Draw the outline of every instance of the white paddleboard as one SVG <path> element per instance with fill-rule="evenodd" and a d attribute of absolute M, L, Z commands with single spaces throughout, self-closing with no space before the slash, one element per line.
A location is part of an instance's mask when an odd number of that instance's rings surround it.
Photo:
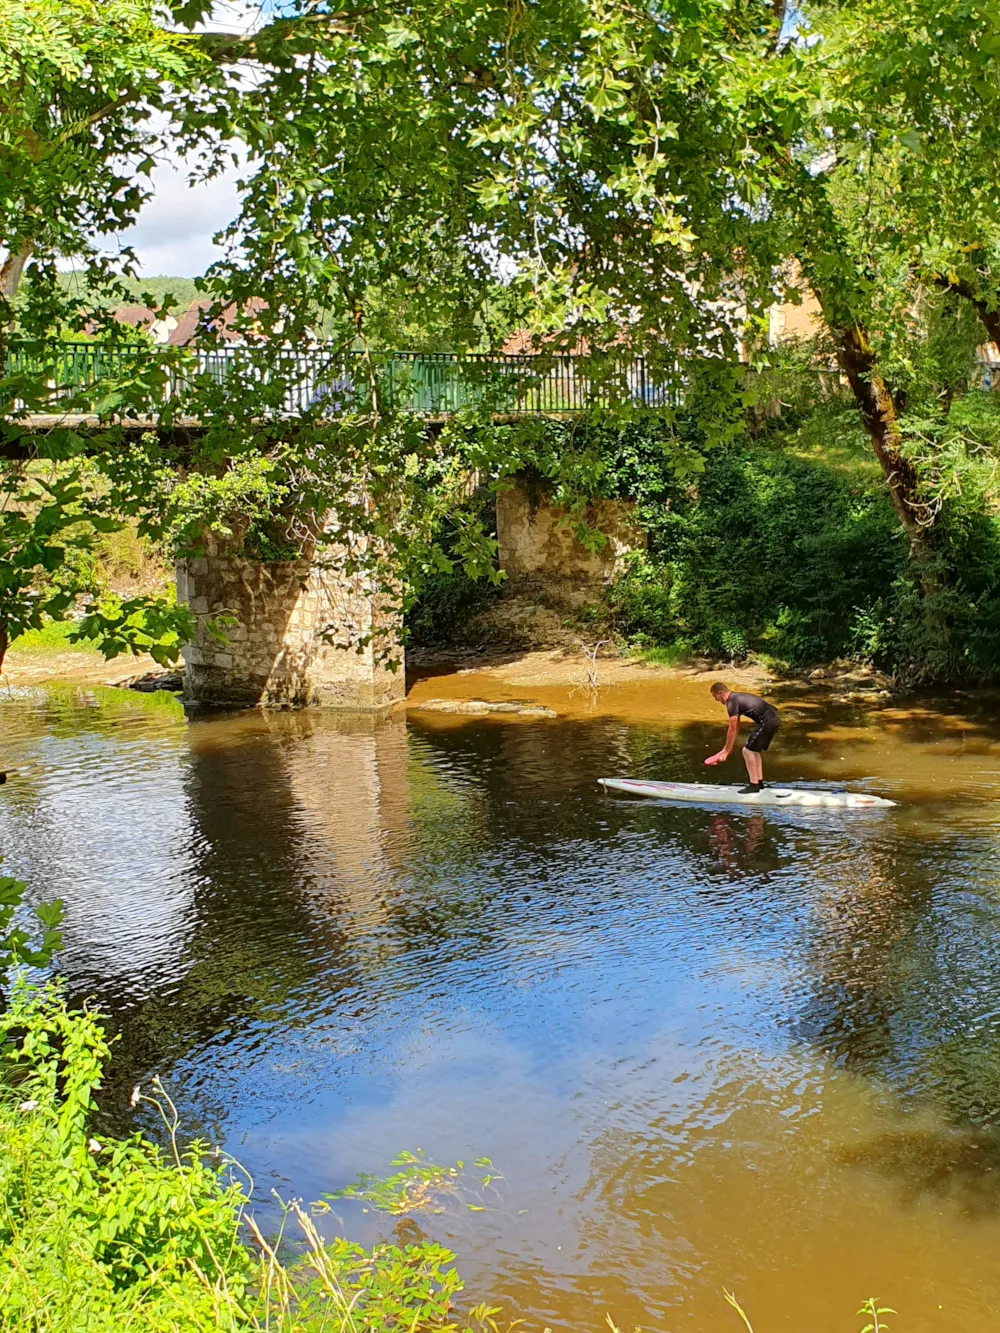
<path fill-rule="evenodd" d="M 646 781 L 611 778 L 598 779 L 606 790 L 662 800 L 701 803 L 728 803 L 756 805 L 863 809 L 893 807 L 896 803 L 888 799 L 863 793 L 806 788 L 793 788 L 767 785 L 760 792 L 744 793 L 735 785 Z"/>

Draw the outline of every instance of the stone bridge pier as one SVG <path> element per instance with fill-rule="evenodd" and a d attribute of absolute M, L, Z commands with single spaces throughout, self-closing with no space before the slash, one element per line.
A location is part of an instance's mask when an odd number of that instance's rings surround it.
<path fill-rule="evenodd" d="M 405 695 L 403 656 L 393 609 L 358 576 L 349 576 L 334 566 L 330 558 L 264 562 L 247 558 L 237 537 L 225 542 L 209 533 L 204 554 L 177 565 L 178 600 L 188 603 L 198 623 L 194 639 L 184 650 L 186 701 L 208 705 L 292 707 L 315 705 L 354 710 L 383 710 Z M 606 538 L 598 549 L 589 549 L 578 540 L 574 518 L 521 480 L 497 496 L 497 533 L 501 564 L 510 577 L 507 589 L 572 609 L 601 595 L 602 589 L 622 568 L 627 552 L 642 548 L 645 538 L 635 525 L 633 505 L 613 499 L 594 502 L 583 517 Z"/>
<path fill-rule="evenodd" d="M 212 535 L 202 556 L 181 561 L 176 570 L 178 600 L 189 604 L 198 625 L 193 641 L 184 649 L 186 702 L 206 705 L 292 707 L 315 705 L 354 710 L 382 711 L 405 694 L 403 651 L 396 637 L 394 613 L 357 578 L 308 559 L 263 562 L 247 558 Z"/>

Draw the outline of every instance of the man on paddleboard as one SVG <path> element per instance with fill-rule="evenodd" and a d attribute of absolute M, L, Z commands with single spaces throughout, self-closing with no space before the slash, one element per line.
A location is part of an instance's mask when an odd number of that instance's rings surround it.
<path fill-rule="evenodd" d="M 736 740 L 741 717 L 749 717 L 754 725 L 743 749 L 743 754 L 749 778 L 749 783 L 740 789 L 742 795 L 760 791 L 764 788 L 762 752 L 767 750 L 779 726 L 779 714 L 773 705 L 756 695 L 731 691 L 725 683 L 717 682 L 710 687 L 711 696 L 726 707 L 730 719 L 723 749 L 704 760 L 706 765 L 712 766 L 728 759 Z"/>

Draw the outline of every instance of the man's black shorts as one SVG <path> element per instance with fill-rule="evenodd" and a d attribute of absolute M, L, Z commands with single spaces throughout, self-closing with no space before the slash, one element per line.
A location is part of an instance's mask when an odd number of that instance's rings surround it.
<path fill-rule="evenodd" d="M 769 720 L 755 725 L 749 735 L 744 747 L 750 751 L 759 753 L 767 750 L 778 729 L 778 720 Z"/>

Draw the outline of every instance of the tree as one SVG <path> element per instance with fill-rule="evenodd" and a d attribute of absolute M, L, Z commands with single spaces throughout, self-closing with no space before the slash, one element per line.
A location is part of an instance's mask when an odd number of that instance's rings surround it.
<path fill-rule="evenodd" d="M 10 639 L 49 616 L 62 617 L 79 596 L 95 592 L 90 554 L 95 536 L 125 521 L 101 475 L 101 459 L 121 443 L 112 431 L 91 436 L 59 421 L 42 435 L 26 431 L 20 423 L 27 414 L 54 410 L 45 354 L 79 305 L 57 280 L 57 260 L 71 257 L 84 268 L 93 291 L 119 293 L 118 274 L 131 270 L 128 250 L 112 262 L 98 252 L 98 241 L 130 223 L 147 193 L 144 185 L 160 141 L 150 119 L 174 83 L 188 80 L 203 58 L 187 37 L 167 25 L 158 6 L 145 0 L 11 0 L 0 9 L 0 358 L 5 359 L 12 326 L 42 359 L 42 374 L 7 364 L 0 379 L 0 493 L 0 668 Z M 114 599 L 96 598 L 81 628 L 111 656 L 125 648 L 148 648 L 161 659 L 176 654 L 189 623 L 186 613 L 143 598 L 124 605 Z M 148 397 L 150 385 L 139 378 L 110 401 L 120 412 L 128 409 L 129 394 Z M 21 287 L 27 269 L 32 281 Z M 72 400 L 57 407 L 72 410 Z"/>
<path fill-rule="evenodd" d="M 151 169 L 159 138 L 150 127 L 151 114 L 163 101 L 165 84 L 188 79 L 195 55 L 189 40 L 163 23 L 159 7 L 144 0 L 8 0 L 0 14 L 0 249 L 5 253 L 0 274 L 0 313 L 6 326 L 26 263 L 32 258 L 39 295 L 22 320 L 52 316 L 52 294 L 36 279 L 53 274 L 56 257 L 77 256 L 95 263 L 95 238 L 121 229 L 132 220 L 146 193 L 141 182 Z"/>
<path fill-rule="evenodd" d="M 937 508 L 908 444 L 905 416 L 946 410 L 955 391 L 966 388 L 973 363 L 974 308 L 989 330 L 996 301 L 968 274 L 970 254 L 995 249 L 996 208 L 992 163 L 996 147 L 996 98 L 990 69 L 997 32 L 988 8 L 964 5 L 851 5 L 820 1 L 801 10 L 809 40 L 787 43 L 783 59 L 784 102 L 796 109 L 773 156 L 774 185 L 769 195 L 774 218 L 788 230 L 786 243 L 820 302 L 834 354 L 856 400 L 898 516 L 917 557 L 925 553 Z M 966 316 L 956 295 L 973 300 Z"/>
<path fill-rule="evenodd" d="M 481 337 L 483 303 L 501 280 L 539 338 L 540 366 L 555 347 L 586 349 L 593 382 L 618 393 L 619 415 L 632 412 L 621 363 L 640 351 L 661 379 L 682 373 L 710 435 L 725 439 L 747 382 L 737 352 L 762 329 L 769 304 L 787 289 L 790 258 L 821 300 L 829 347 L 850 387 L 914 557 L 925 564 L 939 503 L 906 424 L 916 412 L 946 421 L 949 401 L 963 387 L 976 319 L 998 326 L 995 55 L 997 32 L 990 10 L 959 0 L 852 4 L 815 0 L 790 13 L 768 0 L 679 6 L 605 5 L 602 0 L 460 3 L 290 5 L 265 13 L 254 35 L 180 32 L 145 2 L 100 7 L 106 23 L 55 51 L 50 0 L 20 0 L 12 11 L 33 33 L 3 86 L 15 114 L 5 141 L 17 187 L 3 206 L 11 274 L 29 247 L 39 277 L 55 254 L 77 245 L 100 267 L 90 238 L 130 217 L 153 147 L 149 111 L 163 110 L 176 146 L 201 150 L 211 171 L 238 147 L 246 165 L 239 212 L 228 231 L 229 255 L 206 284 L 220 302 L 264 296 L 262 341 L 226 389 L 198 383 L 193 406 L 207 427 L 190 463 L 204 478 L 207 512 L 226 494 L 240 502 L 226 473 L 236 466 L 284 498 L 281 521 L 309 545 L 351 532 L 376 538 L 347 559 L 379 566 L 385 545 L 418 564 L 442 559 L 432 532 L 465 468 L 498 480 L 531 454 L 533 442 L 482 427 L 475 443 L 459 429 L 439 441 L 393 411 L 376 356 L 398 292 L 418 301 L 459 347 Z M 322 394 L 293 353 L 319 329 L 336 337 Z M 52 329 L 54 303 L 33 281 L 22 325 Z M 69 135 L 86 162 L 80 186 L 57 198 Z M 58 115 L 17 98 L 27 69 Z M 173 11 L 188 26 L 210 11 L 209 0 L 192 0 Z M 248 522 L 258 520 L 262 494 L 241 492 Z M 132 154 L 133 174 L 114 164 L 112 138 Z M 292 388 L 303 410 L 293 427 L 283 409 Z M 51 227 L 32 205 L 33 196 L 54 200 Z M 343 411 L 336 422 L 327 413 L 332 391 Z M 346 372 L 345 349 L 361 349 Z"/>
<path fill-rule="evenodd" d="M 466 342 L 485 297 L 503 274 L 515 305 L 528 312 L 542 352 L 587 347 L 594 385 L 634 410 L 622 367 L 641 351 L 660 379 L 676 378 L 681 360 L 687 377 L 735 387 L 741 302 L 760 306 L 773 287 L 774 233 L 757 225 L 754 209 L 764 187 L 751 144 L 769 125 L 755 127 L 730 87 L 729 53 L 773 50 L 782 24 L 770 4 L 693 7 L 670 17 L 630 7 L 546 0 L 527 6 L 422 1 L 401 13 L 395 4 L 289 9 L 252 40 L 253 78 L 228 82 L 225 114 L 191 105 L 184 128 L 213 153 L 226 135 L 239 139 L 246 162 L 240 212 L 229 230 L 230 257 L 208 276 L 217 297 L 266 297 L 261 323 L 269 336 L 223 393 L 199 398 L 199 415 L 210 425 L 201 446 L 205 466 L 223 457 L 282 459 L 290 511 L 323 516 L 325 528 L 303 524 L 301 540 L 344 552 L 346 532 L 372 536 L 348 561 L 379 565 L 385 547 L 408 571 L 446 559 L 433 537 L 435 516 L 454 516 L 454 484 L 471 470 L 496 483 L 538 452 L 533 436 L 493 430 L 485 414 L 474 438 L 458 429 L 438 440 L 394 412 L 377 369 L 381 330 L 376 296 L 405 288 Z M 341 419 L 332 422 L 313 395 L 292 430 L 279 409 L 302 366 L 290 355 L 318 326 L 363 351 L 343 380 Z M 487 569 L 483 545 L 468 535 L 468 564 Z M 733 429 L 733 412 L 715 411 L 719 433 Z M 394 572 L 381 567 L 370 572 L 391 586 Z"/>

